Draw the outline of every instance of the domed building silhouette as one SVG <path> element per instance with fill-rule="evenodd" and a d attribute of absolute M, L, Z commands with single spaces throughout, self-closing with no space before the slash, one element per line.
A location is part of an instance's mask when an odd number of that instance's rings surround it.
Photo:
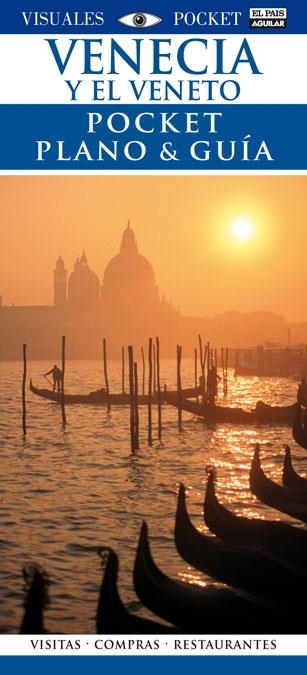
<path fill-rule="evenodd" d="M 147 259 L 139 253 L 135 235 L 128 220 L 127 228 L 123 232 L 119 253 L 112 258 L 105 269 L 102 288 L 102 310 L 106 319 L 116 315 L 124 319 L 137 313 L 142 315 L 144 321 L 144 313 L 149 309 L 153 313 L 159 303 L 158 289 L 156 285 L 153 268 Z"/>
<path fill-rule="evenodd" d="M 58 257 L 53 272 L 53 304 L 20 306 L 4 304 L 0 294 L 0 360 L 20 360 L 23 344 L 28 344 L 31 359 L 58 359 L 62 336 L 66 335 L 67 353 L 71 359 L 102 359 L 102 339 L 107 338 L 109 357 L 118 359 L 123 346 L 133 345 L 137 359 L 142 348 L 146 354 L 149 337 L 160 336 L 161 357 L 174 357 L 176 344 L 181 344 L 185 355 L 195 356 L 195 336 L 204 335 L 209 342 L 222 345 L 227 335 L 229 347 L 241 347 L 243 338 L 246 346 L 261 344 L 274 334 L 281 341 L 288 325 L 282 317 L 269 312 L 256 312 L 250 313 L 226 312 L 211 319 L 207 317 L 184 316 L 164 296 L 160 298 L 152 265 L 139 251 L 135 235 L 129 222 L 122 234 L 119 250 L 106 266 L 101 287 L 99 277 L 90 267 L 85 252 L 78 258 L 69 277 L 62 255 Z M 301 343 L 307 343 L 307 325 L 302 323 L 299 334 Z M 298 327 L 294 323 L 294 330 L 298 331 Z"/>
<path fill-rule="evenodd" d="M 68 305 L 77 309 L 91 309 L 99 306 L 100 300 L 100 284 L 98 276 L 89 268 L 88 261 L 84 251 L 81 257 L 76 260 L 73 271 L 68 280 Z"/>
<path fill-rule="evenodd" d="M 32 358 L 58 358 L 58 347 L 62 336 L 66 335 L 70 358 L 101 358 L 102 338 L 108 338 L 108 354 L 117 357 L 123 345 L 133 344 L 136 349 L 147 346 L 149 337 L 159 335 L 163 341 L 165 350 L 171 350 L 180 333 L 182 318 L 179 312 L 164 297 L 160 298 L 153 268 L 149 261 L 139 251 L 135 235 L 129 221 L 122 234 L 119 250 L 109 262 L 104 270 L 102 287 L 98 275 L 90 268 L 85 251 L 76 260 L 73 270 L 69 276 L 62 256 L 58 256 L 53 273 L 53 305 L 16 307 L 0 305 L 0 359 L 15 359 L 19 357 L 21 344 L 28 342 L 31 347 Z"/>
<path fill-rule="evenodd" d="M 84 250 L 81 257 L 77 258 L 75 263 L 73 272 L 71 273 L 67 283 L 67 271 L 63 260 L 60 255 L 57 261 L 54 272 L 54 306 L 59 308 L 68 307 L 78 310 L 85 310 L 100 307 L 100 284 L 98 276 L 89 268 L 87 257 Z"/>

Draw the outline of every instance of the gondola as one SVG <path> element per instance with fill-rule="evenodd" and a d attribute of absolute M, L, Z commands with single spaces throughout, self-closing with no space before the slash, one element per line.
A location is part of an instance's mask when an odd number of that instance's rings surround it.
<path fill-rule="evenodd" d="M 209 473 L 204 506 L 204 517 L 206 525 L 212 532 L 225 541 L 240 544 L 260 544 L 266 547 L 270 551 L 292 563 L 296 566 L 302 565 L 304 568 L 307 563 L 307 533 L 302 529 L 285 523 L 241 516 L 235 514 L 219 502 L 215 493 L 214 470 Z"/>
<path fill-rule="evenodd" d="M 301 476 L 297 474 L 293 467 L 291 457 L 291 452 L 289 446 L 285 445 L 285 452 L 283 468 L 282 479 L 284 486 L 289 488 L 293 488 L 305 491 L 307 494 L 307 478 Z"/>
<path fill-rule="evenodd" d="M 273 406 L 267 404 L 260 399 L 256 404 L 255 411 L 259 419 L 263 420 L 267 419 L 272 420 L 276 423 L 280 423 L 285 424 L 292 425 L 295 418 L 296 413 L 297 409 L 297 402 L 287 406 Z"/>
<path fill-rule="evenodd" d="M 263 602 L 253 597 L 229 588 L 210 586 L 203 587 L 190 585 L 170 578 L 159 569 L 153 559 L 149 547 L 147 526 L 144 521 L 141 530 L 134 568 L 134 584 L 136 592 L 143 604 L 156 614 L 177 625 L 183 632 L 214 633 L 227 633 L 231 632 L 236 634 L 277 632 L 286 633 L 293 630 L 292 620 L 298 633 L 304 630 L 300 620 L 270 603 Z"/>
<path fill-rule="evenodd" d="M 180 401 L 171 396 L 169 392 L 166 392 L 164 397 L 169 404 L 178 408 L 180 404 L 181 409 L 194 415 L 203 418 L 207 424 L 223 423 L 244 424 L 254 424 L 258 422 L 256 414 L 254 411 L 247 411 L 240 408 L 221 406 L 216 405 L 212 406 L 204 406 L 200 403 L 191 400 L 187 400 L 182 396 Z"/>
<path fill-rule="evenodd" d="M 109 394 L 109 400 L 105 389 L 91 392 L 88 394 L 74 394 L 64 393 L 64 400 L 65 404 L 105 405 L 108 405 L 108 399 L 111 405 L 130 405 L 130 398 L 129 394 Z M 61 403 L 61 394 L 45 388 L 38 388 L 34 386 L 32 380 L 30 380 L 30 391 L 35 395 L 56 403 Z M 178 397 L 178 391 L 168 391 L 166 396 L 166 389 L 161 392 L 162 402 L 176 401 Z M 182 390 L 182 396 L 186 398 L 195 397 L 200 394 L 200 388 L 190 388 Z M 148 395 L 138 395 L 138 401 L 139 405 L 147 405 L 148 401 Z M 157 404 L 158 398 L 157 393 L 152 395 L 152 402 Z"/>
<path fill-rule="evenodd" d="M 300 407 L 298 407 L 296 415 L 293 424 L 292 434 L 294 439 L 298 445 L 307 450 L 307 428 L 306 424 L 307 420 L 307 410 L 304 410 L 304 425 L 302 422 L 302 412 Z"/>
<path fill-rule="evenodd" d="M 266 476 L 261 466 L 260 457 L 260 449 L 257 443 L 252 463 L 250 473 L 250 487 L 253 494 L 264 503 L 284 513 L 307 523 L 307 495 L 298 490 L 287 488 L 276 483 Z"/>
<path fill-rule="evenodd" d="M 24 603 L 24 612 L 19 632 L 21 634 L 43 634 L 47 632 L 44 625 L 43 613 L 48 600 L 48 579 L 46 573 L 38 566 L 33 564 L 23 568 L 23 574 L 25 582 L 25 591 L 26 595 Z"/>
<path fill-rule="evenodd" d="M 180 484 L 177 506 L 175 529 L 175 543 L 178 553 L 192 566 L 219 581 L 274 602 L 289 605 L 297 604 L 297 593 L 301 594 L 307 580 L 307 575 L 294 570 L 292 565 L 275 560 L 270 557 L 269 552 L 259 545 L 240 546 L 223 542 L 215 537 L 210 537 L 198 531 L 191 521 L 187 511 L 184 486 Z"/>
<path fill-rule="evenodd" d="M 118 556 L 110 546 L 99 549 L 99 556 L 107 555 L 107 561 L 105 566 L 103 578 L 100 590 L 99 598 L 96 617 L 96 634 L 165 634 L 179 632 L 175 627 L 170 627 L 149 619 L 143 618 L 129 612 L 121 600 L 119 595 L 117 586 L 118 568 Z"/>
<path fill-rule="evenodd" d="M 270 406 L 265 404 L 261 401 L 257 402 L 256 406 L 254 410 L 246 410 L 237 407 L 221 406 L 216 405 L 212 406 L 204 406 L 199 402 L 187 400 L 182 396 L 180 401 L 169 393 L 171 392 L 165 392 L 164 399 L 170 404 L 176 407 L 180 405 L 181 409 L 205 420 L 206 424 L 213 425 L 218 423 L 241 424 L 257 424 L 261 425 L 274 424 L 279 424 L 292 426 L 295 417 L 296 407 L 296 403 L 292 406 Z"/>

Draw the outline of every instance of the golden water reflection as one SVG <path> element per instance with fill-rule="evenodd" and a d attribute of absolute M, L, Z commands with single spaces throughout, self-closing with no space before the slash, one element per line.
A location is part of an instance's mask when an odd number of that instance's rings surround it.
<path fill-rule="evenodd" d="M 23 564 L 34 560 L 46 568 L 52 581 L 50 606 L 46 612 L 46 627 L 51 632 L 90 633 L 95 630 L 94 619 L 102 573 L 101 562 L 96 553 L 97 546 L 112 546 L 119 556 L 119 586 L 121 596 L 129 606 L 144 612 L 133 591 L 132 574 L 135 552 L 142 520 L 147 519 L 153 558 L 167 575 L 189 583 L 215 583 L 188 565 L 177 555 L 173 537 L 178 485 L 182 482 L 187 486 L 187 505 L 193 524 L 207 533 L 203 517 L 203 506 L 208 463 L 217 469 L 217 495 L 223 503 L 240 515 L 296 522 L 260 503 L 251 493 L 249 487 L 249 469 L 256 442 L 260 444 L 263 467 L 272 480 L 280 482 L 283 458 L 282 444 L 290 444 L 296 469 L 302 476 L 307 470 L 307 453 L 292 442 L 290 427 L 248 427 L 223 424 L 208 428 L 199 420 L 184 413 L 183 431 L 178 431 L 176 410 L 169 406 L 163 406 L 163 444 L 157 441 L 157 412 L 153 413 L 154 441 L 152 449 L 147 446 L 147 408 L 140 408 L 140 450 L 133 457 L 129 451 L 129 408 L 112 408 L 109 416 L 104 408 L 67 406 L 67 427 L 63 432 L 59 406 L 27 394 L 28 434 L 24 442 L 21 433 L 20 363 L 1 363 L 1 407 L 5 412 L 0 419 L 1 480 L 0 495 L 0 553 L 2 558 L 0 596 L 1 629 L 16 633 L 22 612 L 23 584 L 21 570 Z M 231 372 L 228 398 L 218 402 L 251 409 L 260 398 L 268 403 L 286 405 L 295 401 L 297 382 L 284 379 L 235 378 Z M 67 362 L 66 391 L 87 392 L 102 386 L 102 366 L 96 362 Z M 161 365 L 161 379 L 174 389 L 176 381 L 176 362 L 166 359 Z M 115 392 L 121 389 L 120 362 L 109 363 L 110 390 Z M 41 376 L 49 364 L 35 362 L 28 365 L 36 386 L 44 386 Z M 193 386 L 193 361 L 183 360 L 182 386 Z"/>

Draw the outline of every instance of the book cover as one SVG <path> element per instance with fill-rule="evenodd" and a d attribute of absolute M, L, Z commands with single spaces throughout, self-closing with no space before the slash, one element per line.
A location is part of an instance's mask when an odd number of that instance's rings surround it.
<path fill-rule="evenodd" d="M 298 2 L 255 7 L 244 0 L 169 2 L 166 8 L 154 0 L 141 4 L 124 0 L 45 4 L 29 0 L 26 5 L 16 1 L 2 9 L 0 37 L 0 155 L 1 231 L 0 340 L 1 398 L 0 444 L 2 457 L 0 523 L 0 653 L 3 667 L 43 668 L 88 667 L 151 669 L 155 667 L 256 668 L 260 655 L 264 668 L 305 664 L 305 567 L 307 555 L 307 435 L 306 430 L 307 318 L 304 301 L 306 244 L 305 205 L 307 161 L 305 62 L 307 9 Z"/>

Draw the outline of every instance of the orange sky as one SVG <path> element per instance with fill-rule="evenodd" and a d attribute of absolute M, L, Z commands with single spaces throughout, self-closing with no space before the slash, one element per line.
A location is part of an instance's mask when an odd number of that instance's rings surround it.
<path fill-rule="evenodd" d="M 185 314 L 211 316 L 227 310 L 249 311 L 263 309 L 283 314 L 287 320 L 307 320 L 306 286 L 307 232 L 304 207 L 307 195 L 307 176 L 116 176 L 0 176 L 1 213 L 1 256 L 0 291 L 6 304 L 52 304 L 52 271 L 59 252 L 63 256 L 67 269 L 71 270 L 76 257 L 85 248 L 91 268 L 102 278 L 105 265 L 118 250 L 122 231 L 129 218 L 135 231 L 140 251 L 152 262 L 159 288 Z M 235 241 L 228 232 L 231 222 L 238 216 L 245 216 L 254 222 L 255 236 L 246 243 Z"/>

